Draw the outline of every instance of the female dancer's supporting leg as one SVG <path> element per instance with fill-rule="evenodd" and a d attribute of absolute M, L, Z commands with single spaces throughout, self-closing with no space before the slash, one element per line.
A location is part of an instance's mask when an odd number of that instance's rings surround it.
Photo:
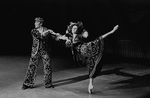
<path fill-rule="evenodd" d="M 89 94 L 92 94 L 94 88 L 93 83 L 95 78 L 100 75 L 101 69 L 102 71 L 103 63 L 104 63 L 102 59 L 101 60 L 97 66 L 94 73 L 92 73 L 94 74 L 89 77 L 89 83 L 88 90 Z"/>

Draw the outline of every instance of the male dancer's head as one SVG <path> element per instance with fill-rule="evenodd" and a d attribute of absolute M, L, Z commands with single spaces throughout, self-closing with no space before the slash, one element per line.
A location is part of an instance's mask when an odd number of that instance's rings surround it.
<path fill-rule="evenodd" d="M 44 21 L 42 18 L 38 17 L 36 19 L 35 17 L 35 21 L 34 25 L 35 23 L 35 28 L 37 28 L 37 29 L 41 27 L 42 27 L 42 25 Z"/>

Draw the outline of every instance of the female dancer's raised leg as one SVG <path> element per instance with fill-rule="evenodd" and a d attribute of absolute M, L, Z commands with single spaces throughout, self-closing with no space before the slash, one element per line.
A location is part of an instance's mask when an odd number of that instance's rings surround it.
<path fill-rule="evenodd" d="M 99 53 L 99 60 L 97 61 L 97 64 L 95 64 L 94 68 L 92 68 L 92 71 L 90 71 L 89 85 L 88 85 L 88 92 L 89 92 L 89 94 L 92 94 L 92 92 L 94 88 L 93 83 L 94 82 L 94 79 L 95 77 L 98 76 L 101 71 L 103 64 L 102 61 L 100 61 L 103 53 L 103 49 L 102 48 L 103 48 L 103 45 L 98 48 L 101 48 L 100 53 Z M 107 33 L 99 37 L 100 39 L 104 39 L 106 37 L 111 34 L 114 33 L 117 29 L 120 26 L 117 25 L 113 28 L 114 29 Z M 100 43 L 103 44 L 103 42 Z M 98 65 L 98 64 L 100 64 Z M 95 62 L 96 63 L 96 62 Z M 100 63 L 101 63 L 101 64 Z M 91 74 L 92 73 L 92 74 Z"/>

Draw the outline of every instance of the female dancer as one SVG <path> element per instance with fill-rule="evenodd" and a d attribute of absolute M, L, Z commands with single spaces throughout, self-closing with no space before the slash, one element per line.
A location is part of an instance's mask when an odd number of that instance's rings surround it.
<path fill-rule="evenodd" d="M 66 40 L 66 43 L 65 43 L 67 47 L 71 47 L 72 51 L 73 49 L 77 50 L 75 51 L 81 54 L 84 58 L 85 63 L 88 68 L 89 72 L 89 81 L 88 92 L 91 94 L 94 87 L 93 88 L 93 83 L 94 77 L 95 79 L 97 75 L 98 77 L 98 73 L 101 71 L 102 65 L 98 65 L 100 60 L 101 60 L 103 52 L 104 46 L 104 44 L 103 39 L 109 35 L 115 32 L 116 29 L 117 31 L 118 25 L 115 26 L 113 30 L 105 34 L 100 36 L 96 39 L 92 41 L 88 42 L 84 42 L 83 39 L 88 37 L 88 33 L 87 31 L 83 29 L 83 25 L 82 22 L 78 22 L 76 23 L 70 22 L 70 24 L 67 29 L 66 32 L 66 34 L 58 37 L 59 39 Z"/>

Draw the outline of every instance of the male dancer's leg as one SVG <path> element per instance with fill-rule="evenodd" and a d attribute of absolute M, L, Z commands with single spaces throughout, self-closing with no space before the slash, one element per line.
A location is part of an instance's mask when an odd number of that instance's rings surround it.
<path fill-rule="evenodd" d="M 37 53 L 36 55 L 32 55 L 30 58 L 29 64 L 26 74 L 24 81 L 24 83 L 22 84 L 29 86 L 33 86 L 34 84 L 35 78 L 37 73 L 37 69 L 39 61 L 39 54 Z"/>
<path fill-rule="evenodd" d="M 44 67 L 44 84 L 46 88 L 48 88 L 53 87 L 52 82 L 52 67 L 50 63 L 50 58 L 49 54 L 45 51 L 43 51 L 42 56 L 43 63 Z"/>

